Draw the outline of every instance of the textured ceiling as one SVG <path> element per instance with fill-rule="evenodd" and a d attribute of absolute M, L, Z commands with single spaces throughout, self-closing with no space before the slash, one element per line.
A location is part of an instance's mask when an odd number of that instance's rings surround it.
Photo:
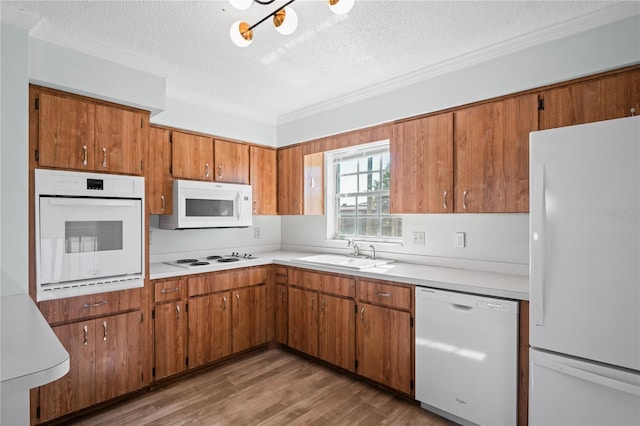
<path fill-rule="evenodd" d="M 229 38 L 229 26 L 239 18 L 252 24 L 277 8 L 284 0 L 265 6 L 255 3 L 246 11 L 236 10 L 225 1 L 3 1 L 3 5 L 36 15 L 42 20 L 32 31 L 33 36 L 45 38 L 83 50 L 95 51 L 97 55 L 167 75 L 167 97 L 208 106 L 220 110 L 273 122 L 283 121 L 319 104 L 329 107 L 339 99 L 356 92 L 365 93 L 373 87 L 393 87 L 394 81 L 423 73 L 434 67 L 508 44 L 529 43 L 549 29 L 620 6 L 611 1 L 383 1 L 357 0 L 349 15 L 333 15 L 325 1 L 299 0 L 292 5 L 299 17 L 298 30 L 287 37 L 275 32 L 269 20 L 255 29 L 253 44 L 245 48 L 236 47 Z"/>

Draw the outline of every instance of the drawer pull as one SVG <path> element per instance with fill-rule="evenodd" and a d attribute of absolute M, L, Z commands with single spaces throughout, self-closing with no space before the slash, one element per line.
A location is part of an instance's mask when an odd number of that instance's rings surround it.
<path fill-rule="evenodd" d="M 175 288 L 171 289 L 162 289 L 161 292 L 162 293 L 164 294 L 169 293 L 180 291 L 178 287 Z"/>
<path fill-rule="evenodd" d="M 366 308 L 362 307 L 361 312 L 361 320 L 364 321 L 364 317 L 365 309 Z"/>
<path fill-rule="evenodd" d="M 93 304 L 84 304 L 83 307 L 84 308 L 86 309 L 91 308 L 99 307 L 107 304 L 109 302 L 105 301 L 103 301 Z"/>
<path fill-rule="evenodd" d="M 378 292 L 377 295 L 377 296 L 384 297 L 389 297 L 392 295 L 389 293 Z"/>
<path fill-rule="evenodd" d="M 180 306 L 178 303 L 176 306 L 177 316 L 176 320 L 180 320 L 181 316 L 181 313 Z"/>
<path fill-rule="evenodd" d="M 84 158 L 83 163 L 84 166 L 87 166 L 88 163 L 87 158 L 88 151 L 87 150 L 87 145 L 83 145 Z"/>
<path fill-rule="evenodd" d="M 86 325 L 83 326 L 84 336 L 84 340 L 83 345 L 88 345 L 88 326 Z"/>
<path fill-rule="evenodd" d="M 226 310 L 227 302 L 227 297 L 225 296 L 224 295 L 222 299 L 223 301 L 223 311 Z"/>

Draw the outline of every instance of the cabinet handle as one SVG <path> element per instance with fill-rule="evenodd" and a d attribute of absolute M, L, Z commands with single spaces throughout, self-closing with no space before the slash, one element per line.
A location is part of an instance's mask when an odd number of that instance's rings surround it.
<path fill-rule="evenodd" d="M 443 207 L 446 211 L 447 207 L 447 203 L 446 201 L 448 193 L 447 191 L 444 191 L 443 196 Z"/>
<path fill-rule="evenodd" d="M 164 195 L 161 195 L 161 210 L 164 211 L 165 211 L 165 199 Z"/>
<path fill-rule="evenodd" d="M 226 296 L 223 296 L 223 311 L 226 310 L 227 302 L 227 300 Z"/>
<path fill-rule="evenodd" d="M 176 304 L 177 318 L 177 320 L 180 320 L 181 316 L 180 304 Z"/>
<path fill-rule="evenodd" d="M 466 198 L 467 200 L 468 191 L 465 190 L 463 193 L 463 209 L 465 210 L 467 209 Z"/>
<path fill-rule="evenodd" d="M 103 150 L 103 158 L 102 167 L 105 168 L 107 167 L 107 151 L 106 147 L 103 147 L 102 152 Z"/>
<path fill-rule="evenodd" d="M 209 176 L 209 163 L 205 163 L 205 178 L 208 178 Z"/>
<path fill-rule="evenodd" d="M 392 295 L 389 293 L 385 293 L 379 292 L 378 291 L 377 296 L 384 297 L 389 297 Z"/>
<path fill-rule="evenodd" d="M 323 296 L 321 303 L 321 310 L 324 311 L 325 311 L 325 303 L 326 301 L 324 297 Z"/>
<path fill-rule="evenodd" d="M 103 341 L 106 341 L 107 339 L 107 322 L 105 321 L 103 321 Z"/>
<path fill-rule="evenodd" d="M 239 307 L 240 297 L 239 293 L 236 293 L 237 307 Z"/>
<path fill-rule="evenodd" d="M 257 211 L 257 202 L 255 199 L 253 202 L 253 212 L 256 213 Z"/>
<path fill-rule="evenodd" d="M 86 325 L 83 326 L 84 336 L 84 340 L 83 345 L 88 345 L 88 326 Z"/>
<path fill-rule="evenodd" d="M 632 107 L 630 110 L 630 116 L 635 116 L 636 111 L 635 107 Z"/>
<path fill-rule="evenodd" d="M 221 180 L 222 176 L 222 166 L 221 163 L 218 167 L 219 175 L 218 173 L 218 178 L 220 178 Z"/>
<path fill-rule="evenodd" d="M 84 304 L 83 307 L 84 308 L 86 309 L 89 308 L 99 307 L 107 304 L 109 302 L 105 301 L 103 301 L 93 304 Z"/>
<path fill-rule="evenodd" d="M 364 315 L 365 309 L 366 308 L 362 307 L 361 312 L 361 320 L 364 321 Z"/>
<path fill-rule="evenodd" d="M 311 296 L 310 302 L 310 306 L 313 311 L 314 297 L 314 296 Z"/>
<path fill-rule="evenodd" d="M 284 302 L 284 289 L 281 289 L 280 292 L 280 300 Z"/>
<path fill-rule="evenodd" d="M 169 289 L 162 289 L 161 292 L 162 293 L 164 294 L 169 293 L 180 291 L 178 287 L 175 288 Z"/>
<path fill-rule="evenodd" d="M 299 202 L 297 198 L 295 201 L 294 199 L 294 212 L 299 213 Z"/>
<path fill-rule="evenodd" d="M 83 145 L 84 157 L 83 165 L 86 166 L 88 165 L 88 156 L 87 145 Z"/>

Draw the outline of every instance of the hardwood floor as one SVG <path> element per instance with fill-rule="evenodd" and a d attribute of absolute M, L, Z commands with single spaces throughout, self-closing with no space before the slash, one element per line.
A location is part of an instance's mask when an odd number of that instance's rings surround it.
<path fill-rule="evenodd" d="M 452 425 L 452 423 L 388 392 L 280 349 L 274 349 L 254 354 L 242 359 L 176 382 L 78 419 L 68 424 L 79 426 L 116 425 L 300 425 Z"/>

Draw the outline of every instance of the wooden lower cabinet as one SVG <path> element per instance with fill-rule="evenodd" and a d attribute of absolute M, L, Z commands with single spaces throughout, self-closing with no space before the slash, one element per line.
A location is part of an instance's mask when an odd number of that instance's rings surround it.
<path fill-rule="evenodd" d="M 288 289 L 286 284 L 276 284 L 276 298 L 274 306 L 275 310 L 275 341 L 282 344 L 287 344 L 288 340 Z"/>
<path fill-rule="evenodd" d="M 355 329 L 355 301 L 351 299 L 347 299 L 328 295 L 319 295 L 319 332 L 318 357 L 330 363 L 351 371 L 355 371 L 355 341 L 354 337 Z"/>
<path fill-rule="evenodd" d="M 187 342 L 187 321 L 186 304 L 181 300 L 160 304 L 155 306 L 154 321 L 154 328 L 155 334 L 154 343 L 155 365 L 155 379 L 157 380 L 186 370 Z"/>
<path fill-rule="evenodd" d="M 288 345 L 293 348 L 313 356 L 318 356 L 318 301 L 317 292 L 291 287 L 288 290 Z"/>
<path fill-rule="evenodd" d="M 375 381 L 407 394 L 413 394 L 412 352 L 411 313 L 365 303 L 359 303 L 356 323 L 357 349 L 357 373 Z"/>
<path fill-rule="evenodd" d="M 261 344 L 266 343 L 267 339 L 266 291 L 266 287 L 263 283 L 262 285 L 234 290 L 232 296 L 233 303 L 232 310 L 232 352 L 237 353 Z"/>
<path fill-rule="evenodd" d="M 141 345 L 142 337 L 142 315 L 139 311 L 110 316 L 53 327 L 54 331 L 70 355 L 70 370 L 65 376 L 40 388 L 41 417 L 40 421 L 44 422 L 138 389 L 143 386 Z"/>
<path fill-rule="evenodd" d="M 189 367 L 193 368 L 211 362 L 232 354 L 231 337 L 231 292 L 221 292 L 189 299 L 188 326 L 188 347 Z"/>

